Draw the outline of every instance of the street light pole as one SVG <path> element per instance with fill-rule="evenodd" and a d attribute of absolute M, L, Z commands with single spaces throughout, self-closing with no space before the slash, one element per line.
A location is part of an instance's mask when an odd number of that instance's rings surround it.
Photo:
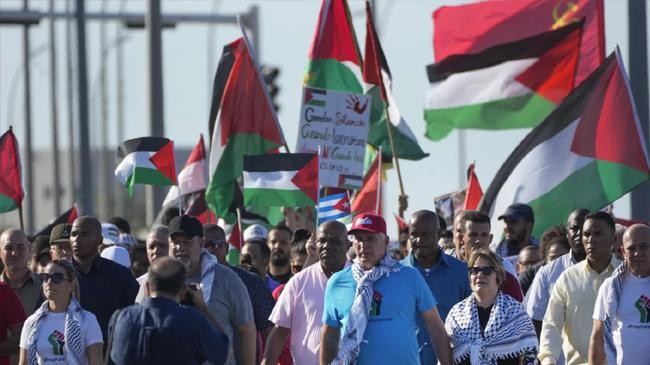
<path fill-rule="evenodd" d="M 50 30 L 49 34 L 50 42 L 50 80 L 51 114 L 52 138 L 52 157 L 54 193 L 52 194 L 54 202 L 54 217 L 58 216 L 61 212 L 60 199 L 61 190 L 60 181 L 59 150 L 58 129 L 58 117 L 57 94 L 57 78 L 56 45 L 55 20 L 50 18 Z M 49 5 L 50 11 L 54 11 L 54 0 L 49 0 Z"/>
<path fill-rule="evenodd" d="M 77 38 L 78 88 L 79 95 L 78 100 L 79 159 L 80 163 L 79 177 L 81 198 L 80 203 L 83 214 L 94 214 L 92 191 L 92 170 L 90 162 L 89 134 L 88 117 L 88 95 L 87 72 L 86 40 L 84 0 L 77 0 L 75 9 L 76 17 Z"/>
<path fill-rule="evenodd" d="M 68 125 L 68 160 L 69 168 L 68 172 L 69 178 L 69 186 L 71 202 L 71 205 L 77 203 L 77 187 L 75 155 L 74 120 L 74 91 L 73 68 L 72 37 L 72 27 L 73 19 L 66 19 L 66 77 L 67 89 L 66 87 L 67 97 Z M 66 13 L 69 13 L 70 4 L 73 0 L 66 0 Z"/>
<path fill-rule="evenodd" d="M 148 0 L 148 4 L 147 13 L 145 19 L 145 25 L 147 32 L 148 47 L 149 83 L 149 123 L 151 136 L 164 137 L 163 89 L 162 60 L 162 34 L 161 17 L 160 0 Z M 155 218 L 155 215 L 161 204 L 163 199 L 163 190 L 159 187 L 147 186 L 147 210 L 146 212 L 147 224 L 151 224 Z"/>
<path fill-rule="evenodd" d="M 34 230 L 34 215 L 33 206 L 34 200 L 33 177 L 33 165 L 31 119 L 31 86 L 30 57 L 29 53 L 30 49 L 29 25 L 25 24 L 23 30 L 23 46 L 24 68 L 24 87 L 25 129 L 26 185 L 27 196 L 26 203 L 26 225 L 23 229 L 31 234 Z M 23 10 L 28 12 L 29 0 L 23 0 Z"/>

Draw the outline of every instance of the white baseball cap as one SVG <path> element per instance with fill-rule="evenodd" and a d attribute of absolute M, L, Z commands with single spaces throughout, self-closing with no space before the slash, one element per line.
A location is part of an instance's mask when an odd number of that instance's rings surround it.
<path fill-rule="evenodd" d="M 265 227 L 259 224 L 254 224 L 244 229 L 243 236 L 244 242 L 253 241 L 261 241 L 266 242 L 268 231 Z"/>
<path fill-rule="evenodd" d="M 130 269 L 131 265 L 130 255 L 126 249 L 120 246 L 113 245 L 106 248 L 101 252 L 100 256 L 115 262 L 125 267 Z"/>

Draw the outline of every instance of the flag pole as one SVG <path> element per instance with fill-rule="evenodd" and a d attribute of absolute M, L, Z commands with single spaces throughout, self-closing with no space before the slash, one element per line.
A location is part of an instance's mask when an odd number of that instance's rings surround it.
<path fill-rule="evenodd" d="M 316 214 L 315 221 L 316 219 L 315 226 L 317 230 L 319 223 L 319 205 L 321 196 L 320 195 L 321 186 L 319 182 L 318 182 L 316 206 Z M 319 164 L 319 160 L 321 155 L 321 146 L 319 143 L 317 153 L 318 151 L 317 158 L 317 165 Z"/>
<path fill-rule="evenodd" d="M 383 147 L 379 146 L 378 163 L 377 167 L 378 171 L 377 170 L 378 175 L 377 184 L 377 196 L 375 210 L 375 214 L 379 215 L 380 210 L 381 198 L 381 181 L 382 175 L 381 177 L 382 171 L 382 148 Z"/>
<path fill-rule="evenodd" d="M 244 244 L 243 235 L 243 233 L 241 221 L 241 208 L 237 207 L 239 208 L 236 208 L 237 218 L 237 224 L 239 232 L 238 231 L 240 238 L 239 236 L 240 244 L 240 251 Z"/>
<path fill-rule="evenodd" d="M 21 203 L 18 207 L 19 216 L 21 232 L 22 230 L 24 233 L 24 223 L 23 210 L 22 205 Z"/>
<path fill-rule="evenodd" d="M 383 73 L 377 57 L 374 57 L 374 65 L 373 65 L 378 72 L 378 82 L 382 99 L 385 99 L 384 108 L 386 119 L 385 119 L 389 141 L 397 173 L 400 190 L 400 195 L 398 199 L 399 205 L 399 214 L 403 219 L 404 212 L 408 205 L 408 197 L 405 193 L 399 162 L 399 157 L 395 147 L 394 138 L 391 128 L 392 123 L 389 111 L 389 102 L 383 79 Z M 367 21 L 371 22 L 373 33 L 372 38 L 374 38 L 373 44 L 375 52 L 378 56 L 377 47 L 378 49 L 378 39 L 376 39 L 376 32 L 373 20 L 371 16 Z M 369 15 L 371 12 L 368 1 L 366 1 L 366 5 Z M 377 44 L 374 44 L 376 40 Z"/>
<path fill-rule="evenodd" d="M 241 31 L 249 53 L 255 67 L 258 80 L 262 85 L 266 85 L 262 77 L 259 64 L 255 56 L 255 50 L 252 45 L 242 24 L 240 15 L 237 15 L 236 19 Z M 272 101 L 266 86 L 263 88 L 267 104 L 272 111 L 273 118 L 279 131 L 282 139 L 282 144 L 285 149 L 286 153 L 291 153 L 288 146 L 276 112 L 272 105 Z"/>

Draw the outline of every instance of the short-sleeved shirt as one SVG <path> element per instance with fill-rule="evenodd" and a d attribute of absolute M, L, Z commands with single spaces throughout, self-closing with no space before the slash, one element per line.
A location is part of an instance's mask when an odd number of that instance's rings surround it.
<path fill-rule="evenodd" d="M 438 262 L 434 266 L 429 269 L 425 269 L 420 266 L 415 258 L 413 253 L 409 254 L 401 263 L 407 266 L 411 266 L 417 269 L 424 279 L 434 297 L 438 300 L 437 308 L 443 323 L 449 312 L 454 305 L 469 296 L 471 292 L 466 264 L 440 251 Z M 433 364 L 438 361 L 426 328 L 419 315 L 417 318 L 417 334 L 420 357 L 421 364 Z"/>
<path fill-rule="evenodd" d="M 624 279 L 616 314 L 613 320 L 613 340 L 617 350 L 617 364 L 627 365 L 647 363 L 650 359 L 650 312 L 650 277 L 639 278 L 629 272 Z M 610 277 L 604 281 L 599 290 L 594 309 L 593 319 L 604 321 L 606 317 L 606 309 L 613 290 L 614 278 Z"/>
<path fill-rule="evenodd" d="M 210 270 L 214 270 L 214 277 L 210 297 L 207 303 L 208 307 L 218 323 L 228 338 L 230 345 L 226 364 L 231 365 L 235 365 L 234 349 L 232 345 L 234 341 L 234 333 L 239 326 L 249 322 L 253 322 L 254 318 L 251 301 L 245 286 L 239 277 L 232 270 L 225 266 L 217 263 L 215 258 Z M 191 278 L 189 282 L 197 282 Z M 204 253 L 203 255 L 209 255 L 208 253 Z M 202 256 L 202 262 L 205 260 Z"/>
<path fill-rule="evenodd" d="M 291 278 L 285 286 L 269 319 L 277 325 L 291 330 L 290 349 L 294 364 L 303 364 L 307 365 L 319 363 L 320 338 L 322 327 L 322 319 L 326 284 L 328 279 L 319 263 L 309 266 Z"/>
<path fill-rule="evenodd" d="M 38 307 L 43 300 L 41 283 L 40 279 L 36 273 L 29 271 L 27 276 L 23 282 L 15 289 L 15 291 L 19 298 L 26 315 L 31 315 Z M 0 281 L 7 283 L 6 272 L 3 272 L 0 276 Z"/>
<path fill-rule="evenodd" d="M 436 306 L 437 302 L 421 275 L 413 268 L 398 264 L 399 272 L 393 272 L 378 279 L 373 285 L 373 298 L 366 328 L 357 361 L 358 365 L 371 364 L 420 364 L 416 334 L 416 318 L 420 313 L 428 311 Z M 353 277 L 350 267 L 332 275 L 326 287 L 323 322 L 329 326 L 341 328 L 341 333 L 345 334 L 345 329 L 355 296 L 357 284 Z"/>
<path fill-rule="evenodd" d="M 65 360 L 67 356 L 65 346 L 66 341 L 65 332 L 65 312 L 58 313 L 50 312 L 46 316 L 42 321 L 38 330 L 38 336 L 36 342 L 38 365 L 65 365 L 69 363 Z M 80 325 L 80 335 L 83 341 L 84 348 L 94 344 L 103 343 L 103 339 L 100 328 L 95 316 L 91 313 L 87 311 L 82 311 L 83 320 L 79 321 Z M 26 321 L 20 339 L 20 347 L 28 351 L 28 342 L 29 336 L 38 316 L 32 315 Z"/>
<path fill-rule="evenodd" d="M 108 323 L 113 313 L 118 309 L 124 308 L 134 303 L 135 298 L 138 292 L 139 286 L 135 278 L 130 270 L 110 260 L 101 257 L 97 255 L 93 262 L 89 271 L 85 274 L 73 259 L 73 263 L 79 272 L 80 302 L 81 307 L 89 311 L 95 315 L 102 331 L 102 336 L 106 339 Z"/>
<path fill-rule="evenodd" d="M 0 282 L 0 342 L 7 340 L 7 333 L 10 328 L 21 325 L 25 320 L 26 316 L 22 305 L 14 290 L 7 284 L 3 282 Z M 8 356 L 0 356 L 0 365 L 9 365 L 10 361 Z"/>

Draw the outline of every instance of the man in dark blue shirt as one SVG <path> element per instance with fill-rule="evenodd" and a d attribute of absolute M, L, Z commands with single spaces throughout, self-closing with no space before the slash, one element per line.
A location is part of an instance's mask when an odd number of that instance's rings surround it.
<path fill-rule="evenodd" d="M 133 305 L 116 314 L 111 321 L 112 334 L 110 356 L 115 365 L 130 364 L 224 364 L 228 353 L 228 340 L 225 334 L 213 325 L 217 322 L 211 315 L 198 290 L 188 289 L 184 284 L 186 270 L 181 262 L 173 258 L 163 257 L 151 264 L 145 288 L 148 297 L 139 305 Z M 186 294 L 190 295 L 194 304 L 204 315 L 193 308 L 178 304 Z"/>
<path fill-rule="evenodd" d="M 443 322 L 444 322 L 451 307 L 471 294 L 466 264 L 444 253 L 438 245 L 439 229 L 439 221 L 437 216 L 433 211 L 421 210 L 416 212 L 411 216 L 409 224 L 409 241 L 411 248 L 411 252 L 401 263 L 407 266 L 414 266 L 421 274 L 438 303 L 438 311 Z M 432 364 L 437 362 L 437 358 L 427 331 L 419 317 L 417 327 L 417 334 L 421 364 Z"/>
<path fill-rule="evenodd" d="M 108 323 L 111 317 L 116 310 L 133 304 L 138 291 L 139 286 L 130 270 L 110 260 L 101 257 L 98 253 L 98 246 L 102 243 L 101 224 L 94 216 L 82 216 L 74 221 L 71 230 L 70 237 L 73 254 L 73 263 L 79 274 L 80 298 L 81 306 L 95 315 L 101 328 L 103 338 L 106 338 Z"/>

